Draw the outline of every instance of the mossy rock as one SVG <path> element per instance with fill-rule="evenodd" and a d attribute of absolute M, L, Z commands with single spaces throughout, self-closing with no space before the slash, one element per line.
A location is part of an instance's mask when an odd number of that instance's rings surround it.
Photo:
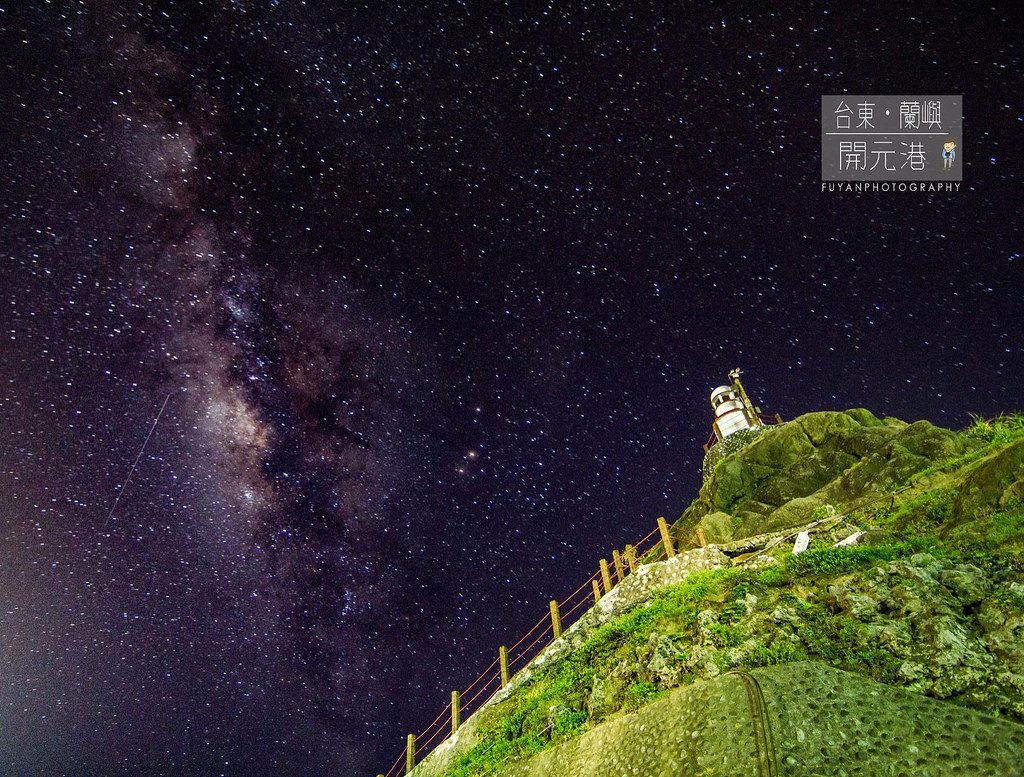
<path fill-rule="evenodd" d="M 1024 477 L 1012 483 L 1012 484 L 1005 489 L 1000 499 L 999 504 L 1000 509 L 1009 507 L 1011 502 L 1019 503 L 1024 501 Z"/>
<path fill-rule="evenodd" d="M 964 453 L 967 449 L 964 438 L 952 431 L 938 427 L 925 420 L 921 420 L 906 426 L 897 436 L 897 442 L 913 455 L 922 457 L 937 461 Z"/>
<path fill-rule="evenodd" d="M 884 427 L 889 425 L 888 421 L 895 421 L 896 425 L 900 427 L 907 425 L 898 419 L 887 419 L 884 421 L 878 418 L 868 410 L 864 408 L 853 408 L 843 412 L 863 427 Z"/>
<path fill-rule="evenodd" d="M 757 465 L 773 471 L 787 468 L 814 453 L 815 446 L 804 431 L 799 418 L 778 428 L 774 433 L 760 437 L 735 456 L 752 465 Z"/>
<path fill-rule="evenodd" d="M 780 477 L 773 478 L 770 484 L 755 495 L 762 501 L 768 501 L 780 507 L 790 500 L 812 494 L 832 482 L 840 475 L 859 461 L 855 457 L 836 451 L 818 451 L 818 453 L 794 464 Z"/>
<path fill-rule="evenodd" d="M 833 439 L 829 440 L 822 449 L 837 451 L 861 459 L 871 454 L 892 439 L 894 430 L 888 427 L 862 427 L 857 429 L 848 429 L 840 430 Z"/>
<path fill-rule="evenodd" d="M 817 412 L 804 415 L 754 440 L 741 450 L 723 458 L 714 469 L 697 498 L 679 521 L 684 527 L 705 526 L 704 521 L 710 515 L 720 513 L 739 518 L 729 525 L 718 517 L 709 522 L 721 541 L 728 541 L 803 522 L 815 507 L 834 500 L 826 490 L 854 468 L 875 455 L 876 466 L 868 467 L 864 473 L 874 476 L 885 469 L 893 451 L 885 448 L 904 434 L 912 449 L 941 448 L 944 440 L 936 443 L 932 425 L 909 425 L 889 419 L 883 422 L 864 408 L 844 412 Z M 896 477 L 922 469 L 922 458 L 909 450 L 904 454 L 896 450 Z M 871 478 L 850 480 L 839 490 L 855 495 L 866 488 Z"/>
<path fill-rule="evenodd" d="M 1021 499 L 1018 495 L 1024 488 L 1024 438 L 1014 442 L 991 458 L 985 459 L 968 474 L 953 505 L 949 525 L 954 526 L 970 520 L 980 513 L 993 512 L 1005 508 L 1012 499 Z"/>
<path fill-rule="evenodd" d="M 727 512 L 738 502 L 750 496 L 760 485 L 775 473 L 772 469 L 733 454 L 717 466 L 713 477 L 709 484 L 711 488 L 711 507 Z"/>
<path fill-rule="evenodd" d="M 691 508 L 691 516 L 694 524 L 707 514 L 715 511 L 730 512 L 737 503 L 750 497 L 779 472 L 814 454 L 815 449 L 798 424 L 791 422 L 775 429 L 771 433 L 758 436 L 740 451 L 727 456 L 714 467 Z"/>
<path fill-rule="evenodd" d="M 688 530 L 699 526 L 713 546 L 795 527 L 837 511 L 846 518 L 813 536 L 811 547 L 799 556 L 788 553 L 793 539 L 737 566 L 725 555 L 763 544 L 749 539 L 730 548 L 685 549 L 672 561 L 645 567 L 584 616 L 588 632 L 575 626 L 540 659 L 517 676 L 513 691 L 478 711 L 414 773 L 426 775 L 538 775 L 678 772 L 682 763 L 676 745 L 708 742 L 716 748 L 703 762 L 723 765 L 723 774 L 740 774 L 736 753 L 756 751 L 724 744 L 721 691 L 707 695 L 715 714 L 713 732 L 705 737 L 684 715 L 698 707 L 690 697 L 667 715 L 663 742 L 654 748 L 646 714 L 664 710 L 677 695 L 702 694 L 714 683 L 734 682 L 738 732 L 749 734 L 749 697 L 730 669 L 751 672 L 766 698 L 788 697 L 772 722 L 776 745 L 792 750 L 781 762 L 792 766 L 813 749 L 822 756 L 811 771 L 817 774 L 859 752 L 860 773 L 877 774 L 881 760 L 863 755 L 871 743 L 853 729 L 868 720 L 884 754 L 906 759 L 885 773 L 919 772 L 926 743 L 945 733 L 948 747 L 962 747 L 963 762 L 949 773 L 1018 774 L 1024 734 L 1018 727 L 980 747 L 978 737 L 1024 715 L 1024 415 L 979 422 L 961 434 L 922 422 L 910 424 L 857 409 L 842 413 L 811 413 L 753 439 L 741 440 L 721 460 L 679 522 Z M 819 660 L 916 693 L 915 697 L 866 679 L 834 680 L 835 671 Z M 930 704 L 934 713 L 930 731 L 903 731 L 901 721 L 917 724 Z M 823 721 L 819 746 L 812 747 L 808 721 Z M 933 758 L 939 772 L 953 762 L 949 748 Z M 1009 744 L 1017 748 L 999 773 L 994 753 L 1008 752 Z M 860 685 L 837 706 L 839 686 Z M 665 759 L 649 768 L 642 759 L 649 752 Z M 851 547 L 832 547 L 856 531 L 858 537 Z M 476 751 L 480 760 L 455 763 Z M 696 760 L 682 771 L 699 773 Z"/>
<path fill-rule="evenodd" d="M 708 541 L 713 544 L 727 543 L 731 540 L 738 524 L 742 519 L 737 520 L 732 516 L 723 512 L 717 511 L 704 516 L 697 525 L 703 530 Z"/>
<path fill-rule="evenodd" d="M 933 425 L 926 421 L 922 421 L 904 426 L 892 440 L 861 460 L 858 464 L 847 471 L 829 494 L 833 501 L 845 501 L 862 497 L 872 493 L 885 493 L 905 484 L 910 476 L 940 462 L 961 456 L 979 445 L 953 432 Z"/>
<path fill-rule="evenodd" d="M 808 523 L 813 519 L 813 514 L 816 509 L 830 503 L 823 496 L 816 494 L 808 496 L 794 498 L 768 515 L 762 517 L 758 520 L 744 521 L 735 535 L 735 539 L 762 534 Z"/>
<path fill-rule="evenodd" d="M 862 407 L 844 412 L 817 412 L 804 415 L 754 439 L 738 451 L 721 459 L 696 498 L 678 522 L 683 528 L 694 528 L 715 512 L 734 517 L 731 525 L 717 517 L 709 522 L 721 543 L 806 523 L 816 507 L 826 504 L 854 507 L 876 500 L 907 484 L 912 476 L 958 458 L 985 444 L 922 420 L 911 424 L 891 418 L 881 420 Z M 1009 499 L 1015 488 L 1024 492 L 1023 473 L 1017 463 L 1023 455 L 1017 449 L 1001 464 L 990 464 L 1001 469 L 976 475 L 979 480 L 998 480 L 1000 485 L 976 485 L 982 496 L 972 501 L 965 499 L 960 506 L 962 514 Z"/>
<path fill-rule="evenodd" d="M 814 447 L 818 448 L 824 446 L 837 436 L 841 432 L 859 429 L 863 426 L 847 413 L 820 411 L 806 414 L 797 418 L 796 422 L 806 435 Z"/>

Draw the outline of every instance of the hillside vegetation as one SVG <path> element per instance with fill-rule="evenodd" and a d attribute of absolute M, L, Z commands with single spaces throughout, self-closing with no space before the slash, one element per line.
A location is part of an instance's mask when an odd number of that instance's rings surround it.
<path fill-rule="evenodd" d="M 859 409 L 840 413 L 810 413 L 757 437 L 746 448 L 722 458 L 676 526 L 684 530 L 702 529 L 720 560 L 719 568 L 695 572 L 677 585 L 661 588 L 625 614 L 577 636 L 572 650 L 534 675 L 508 697 L 478 712 L 473 743 L 436 773 L 464 777 L 487 775 L 640 708 L 681 686 L 708 681 L 727 671 L 810 661 L 854 672 L 874 681 L 1020 723 L 1024 716 L 1024 416 L 978 419 L 962 433 L 939 428 L 923 421 L 908 424 Z M 792 529 L 812 523 L 810 548 L 793 556 Z"/>

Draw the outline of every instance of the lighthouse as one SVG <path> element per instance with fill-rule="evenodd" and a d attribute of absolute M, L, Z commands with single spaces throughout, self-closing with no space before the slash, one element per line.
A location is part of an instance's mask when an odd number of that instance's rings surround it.
<path fill-rule="evenodd" d="M 702 469 L 704 483 L 708 481 L 718 463 L 731 454 L 741 450 L 764 432 L 778 427 L 766 424 L 761 418 L 761 409 L 752 404 L 739 378 L 741 371 L 737 368 L 728 373 L 731 383 L 715 388 L 711 395 L 710 401 L 715 414 L 712 433 L 704 446 L 705 454 Z M 777 413 L 773 420 L 780 426 L 783 419 Z"/>
<path fill-rule="evenodd" d="M 710 402 L 715 414 L 713 426 L 716 442 L 720 442 L 729 436 L 741 430 L 761 427 L 760 410 L 752 405 L 739 379 L 741 370 L 737 368 L 729 372 L 730 384 L 717 387 L 711 394 Z"/>

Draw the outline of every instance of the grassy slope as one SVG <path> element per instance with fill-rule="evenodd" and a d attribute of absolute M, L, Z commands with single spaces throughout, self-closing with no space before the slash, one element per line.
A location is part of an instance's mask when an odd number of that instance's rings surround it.
<path fill-rule="evenodd" d="M 657 698 L 673 687 L 695 681 L 697 675 L 682 673 L 655 676 L 643 671 L 637 659 L 657 650 L 672 657 L 679 666 L 687 663 L 689 647 L 709 638 L 717 649 L 709 658 L 722 670 L 816 658 L 891 684 L 902 661 L 868 639 L 865 624 L 847 614 L 837 613 L 805 594 L 834 580 L 861 577 L 880 565 L 924 551 L 936 556 L 965 561 L 1000 579 L 1020 581 L 1024 550 L 1024 494 L 1006 496 L 1006 482 L 988 482 L 1008 468 L 1000 463 L 1009 456 L 1024 458 L 1024 416 L 1016 415 L 977 421 L 961 434 L 983 441 L 984 446 L 956 459 L 938 462 L 908 478 L 907 488 L 889 504 L 849 514 L 849 523 L 880 530 L 885 542 L 875 546 L 835 548 L 829 540 L 797 557 L 779 549 L 778 563 L 760 571 L 740 568 L 697 573 L 678 585 L 660 590 L 651 602 L 598 629 L 580 649 L 542 673 L 493 711 L 481 744 L 465 754 L 448 774 L 452 777 L 476 777 L 493 773 L 500 766 L 577 736 L 611 716 L 624 714 Z M 762 640 L 749 629 L 755 611 L 763 613 L 781 606 L 793 608 L 799 613 L 795 640 Z M 1000 585 L 990 595 L 996 605 L 1014 613 L 1024 612 L 1024 598 Z M 701 612 L 714 611 L 713 622 L 701 622 Z"/>

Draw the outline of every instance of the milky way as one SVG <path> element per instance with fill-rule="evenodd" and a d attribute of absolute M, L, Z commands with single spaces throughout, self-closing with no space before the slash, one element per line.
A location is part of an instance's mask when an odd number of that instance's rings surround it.
<path fill-rule="evenodd" d="M 368 614 L 387 609 L 401 613 L 406 573 L 388 567 L 402 549 L 387 536 L 387 502 L 413 474 L 416 424 L 402 404 L 416 382 L 409 374 L 424 357 L 414 353 L 405 336 L 375 314 L 338 272 L 332 257 L 310 258 L 301 242 L 266 245 L 253 234 L 265 229 L 262 213 L 234 204 L 219 207 L 208 191 L 228 177 L 254 178 L 266 172 L 254 158 L 224 162 L 217 104 L 198 89 L 166 49 L 117 32 L 96 60 L 118 63 L 109 78 L 111 112 L 110 137 L 101 142 L 119 160 L 124 182 L 140 196 L 135 218 L 153 223 L 151 252 L 143 249 L 135 271 L 151 303 L 162 306 L 166 327 L 143 340 L 147 354 L 159 350 L 160 360 L 145 366 L 173 395 L 180 390 L 179 411 L 201 418 L 190 441 L 217 472 L 215 493 L 231 514 L 214 526 L 225 576 L 234 580 L 239 563 L 257 578 L 256 593 L 272 601 L 272 615 L 291 641 L 289 650 L 311 683 L 318 712 L 343 718 L 351 696 L 366 686 L 368 638 L 382 628 L 395 629 L 393 617 Z"/>
<path fill-rule="evenodd" d="M 107 312 L 119 314 L 117 359 L 130 361 L 141 415 L 162 392 L 169 405 L 152 445 L 203 482 L 197 503 L 180 505 L 191 553 L 175 553 L 183 567 L 202 567 L 195 582 L 186 574 L 171 587 L 223 599 L 219 606 L 205 601 L 193 627 L 182 632 L 191 650 L 210 651 L 209 638 L 197 633 L 227 623 L 225 639 L 253 644 L 251 660 L 282 665 L 250 667 L 237 687 L 276 683 L 252 678 L 268 671 L 294 675 L 288 705 L 300 703 L 333 734 L 348 739 L 347 727 L 366 720 L 350 711 L 351 699 L 365 688 L 374 637 L 385 629 L 408 636 L 405 590 L 415 569 L 393 566 L 404 554 L 399 536 L 388 536 L 387 507 L 415 472 L 416 424 L 404 406 L 422 360 L 404 332 L 372 311 L 329 255 L 311 257 L 302 241 L 271 235 L 274 225 L 232 192 L 232 182 L 266 174 L 257 150 L 235 154 L 222 136 L 221 108 L 170 49 L 146 38 L 126 17 L 113 13 L 91 17 L 89 35 L 73 52 L 85 72 L 67 79 L 66 88 L 87 96 L 91 111 L 87 148 L 97 155 L 84 162 L 57 153 L 67 177 L 83 181 L 100 172 L 121 215 L 123 256 L 80 273 L 80 279 L 103 276 L 113 291 Z M 138 484 L 121 482 L 127 496 L 91 536 L 82 527 L 73 532 L 87 554 L 108 555 L 148 521 L 139 515 Z M 140 428 L 121 424 L 120 452 L 127 456 Z M 142 575 L 166 574 L 166 559 L 138 562 Z M 113 657 L 127 646 L 104 635 L 96 646 Z M 189 660 L 163 659 L 180 673 L 198 671 Z M 196 724 L 204 736 L 222 737 L 225 725 Z M 81 687 L 83 670 L 77 664 L 63 680 Z M 279 746 L 288 743 L 287 723 L 270 735 Z M 123 747 L 135 723 L 128 720 L 117 737 Z M 107 573 L 116 563 L 106 558 L 94 572 Z M 129 587 L 153 595 L 150 582 Z M 151 706 L 138 698 L 135 710 Z M 121 764 L 133 772 L 130 755 Z"/>
<path fill-rule="evenodd" d="M 695 493 L 710 416 L 707 394 L 739 364 L 759 405 L 784 415 L 851 407 L 952 426 L 1022 405 L 1020 177 L 1019 32 L 1000 6 L 943 16 L 896 9 L 740 13 L 728 7 L 645 4 L 470 8 L 458 1 L 422 8 L 380 3 L 160 2 L 0 6 L 5 86 L 2 99 L 3 335 L 0 470 L 0 772 L 16 774 L 376 774 L 494 657 L 593 571 L 599 558 L 681 513 Z M 964 95 L 963 190 L 955 196 L 845 196 L 818 191 L 820 95 L 904 92 Z"/>

